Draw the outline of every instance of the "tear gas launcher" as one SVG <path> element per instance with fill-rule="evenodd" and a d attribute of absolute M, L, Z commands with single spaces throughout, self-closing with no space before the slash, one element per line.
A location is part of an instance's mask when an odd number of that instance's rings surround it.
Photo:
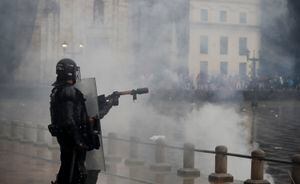
<path fill-rule="evenodd" d="M 133 100 L 137 100 L 137 95 L 146 94 L 150 91 L 149 90 L 148 88 L 137 88 L 139 89 L 135 89 L 126 91 L 116 91 L 114 92 L 110 95 L 106 97 L 106 100 L 109 100 L 114 98 L 118 98 L 123 95 L 132 95 L 133 99 Z"/>
<path fill-rule="evenodd" d="M 149 93 L 149 89 L 147 88 L 137 88 L 139 89 L 135 89 L 126 91 L 115 91 L 111 94 L 107 96 L 103 95 L 98 96 L 99 114 L 101 120 L 108 112 L 111 108 L 113 106 L 118 106 L 119 104 L 119 97 L 125 95 L 132 95 L 134 101 L 137 100 L 137 95 L 145 94 Z"/>

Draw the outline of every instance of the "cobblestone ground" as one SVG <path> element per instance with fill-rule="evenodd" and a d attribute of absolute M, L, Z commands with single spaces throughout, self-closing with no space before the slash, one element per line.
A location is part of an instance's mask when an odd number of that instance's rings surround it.
<path fill-rule="evenodd" d="M 48 161 L 43 160 L 34 158 L 27 155 L 23 155 L 19 153 L 0 150 L 0 183 L 3 184 L 50 184 L 50 181 L 54 178 L 59 166 L 58 163 L 52 163 Z M 193 183 L 189 180 L 184 180 L 172 174 L 167 177 L 165 181 L 161 180 L 161 178 L 159 182 L 144 182 L 129 180 L 124 177 L 110 177 L 104 174 L 100 174 L 97 184 L 139 184 L 144 183 L 149 184 L 164 183 L 168 183 L 181 184 L 208 184 L 207 177 L 203 177 L 197 178 Z M 235 182 L 235 184 L 240 184 L 243 182 Z M 162 177 L 160 176 L 158 179 Z"/>
<path fill-rule="evenodd" d="M 3 184 L 49 184 L 51 180 L 55 179 L 55 174 L 58 169 L 58 164 L 55 164 L 41 160 L 39 160 L 18 154 L 13 153 L 5 151 L 0 151 L 0 183 Z"/>
<path fill-rule="evenodd" d="M 39 159 L 18 153 L 5 150 L 0 150 L 0 184 L 50 184 L 50 181 L 54 179 L 59 168 L 59 163 L 51 163 L 51 162 Z M 99 180 L 97 184 L 106 184 L 107 177 L 103 175 L 99 175 Z M 115 181 L 117 183 L 126 183 L 126 180 L 116 178 Z"/>

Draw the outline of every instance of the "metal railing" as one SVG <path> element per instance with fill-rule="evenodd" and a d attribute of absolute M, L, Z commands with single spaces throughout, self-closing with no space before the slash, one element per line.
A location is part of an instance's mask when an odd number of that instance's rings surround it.
<path fill-rule="evenodd" d="M 244 183 L 251 183 L 258 180 L 268 183 L 264 178 L 264 162 L 272 162 L 280 164 L 286 164 L 292 166 L 292 169 L 290 173 L 291 181 L 296 184 L 300 184 L 300 155 L 296 155 L 290 160 L 286 160 L 267 158 L 264 152 L 259 149 L 253 151 L 250 155 L 246 155 L 228 152 L 226 146 L 217 146 L 215 150 L 197 149 L 192 143 L 186 143 L 183 147 L 168 145 L 164 139 L 158 139 L 154 142 L 145 142 L 136 137 L 132 137 L 128 139 L 119 138 L 115 133 L 109 133 L 108 136 L 103 136 L 103 139 L 107 139 L 108 147 L 107 162 L 115 162 L 112 160 L 121 160 L 117 156 L 117 141 L 125 142 L 129 143 L 129 155 L 125 162 L 126 165 L 130 167 L 137 167 L 145 164 L 139 157 L 139 145 L 153 146 L 155 151 L 155 163 L 150 165 L 150 170 L 160 172 L 167 172 L 171 171 L 171 165 L 167 163 L 165 157 L 166 153 L 166 149 L 171 149 L 181 151 L 183 151 L 183 167 L 177 170 L 177 175 L 183 177 L 200 177 L 200 171 L 194 167 L 195 159 L 195 153 L 205 153 L 215 155 L 215 170 L 208 178 L 210 182 L 233 182 L 233 176 L 227 172 L 227 156 L 247 159 L 251 159 L 251 178 Z M 13 154 L 19 154 L 33 159 L 37 159 L 57 164 L 58 163 L 59 147 L 55 139 L 51 138 L 46 125 L 42 124 L 35 124 L 30 122 L 12 121 L 2 120 L 0 123 L 0 140 L 5 140 L 18 142 L 33 145 L 42 149 L 48 148 L 52 152 L 50 156 L 46 154 L 43 155 L 43 151 L 39 151 L 39 154 L 30 154 L 22 153 L 12 150 L 7 150 L 0 148 L 0 150 L 9 152 Z M 130 180 L 141 183 L 154 183 L 152 182 L 135 178 L 117 175 L 113 173 L 103 173 L 112 176 Z"/>

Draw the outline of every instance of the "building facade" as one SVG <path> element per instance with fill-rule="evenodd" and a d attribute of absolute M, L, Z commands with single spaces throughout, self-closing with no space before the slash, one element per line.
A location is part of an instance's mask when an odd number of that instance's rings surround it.
<path fill-rule="evenodd" d="M 91 59 L 91 55 L 101 49 L 108 48 L 114 52 L 116 56 L 120 52 L 127 53 L 128 43 L 128 13 L 127 0 L 66 0 L 62 1 L 58 0 L 42 0 L 37 2 L 37 9 L 35 17 L 34 25 L 30 25 L 33 31 L 27 51 L 19 67 L 17 80 L 26 79 L 49 84 L 55 78 L 55 66 L 58 60 L 65 57 L 72 58 L 80 65 L 85 64 L 87 60 Z M 31 70 L 35 70 L 35 75 L 31 75 Z M 124 59 L 126 57 L 118 57 Z"/>
<path fill-rule="evenodd" d="M 190 76 L 195 80 L 198 78 L 208 78 L 211 76 L 223 75 L 224 76 L 240 76 L 242 77 L 250 75 L 252 67 L 251 63 L 247 62 L 247 55 L 248 50 L 251 57 L 255 53 L 259 53 L 261 36 L 260 31 L 260 0 L 254 0 L 249 1 L 241 0 L 190 0 L 190 20 L 189 63 L 189 68 Z"/>
<path fill-rule="evenodd" d="M 62 1 L 56 0 L 43 0 L 38 2 L 38 10 L 30 47 L 25 59 L 40 70 L 39 75 L 32 76 L 43 82 L 47 82 L 55 76 L 55 64 L 61 57 L 71 57 L 83 65 L 90 55 L 97 53 L 97 49 L 109 49 L 117 62 L 134 61 L 136 70 L 143 74 L 156 74 L 163 73 L 166 68 L 175 71 L 183 69 L 188 71 L 189 75 L 194 81 L 201 76 L 205 78 L 218 75 L 233 76 L 249 76 L 252 66 L 245 55 L 249 49 L 251 57 L 254 53 L 259 53 L 260 47 L 260 0 L 178 0 L 174 1 L 164 0 L 159 1 L 145 0 L 66 0 Z M 25 68 L 30 65 L 25 63 L 19 68 L 29 73 Z"/>

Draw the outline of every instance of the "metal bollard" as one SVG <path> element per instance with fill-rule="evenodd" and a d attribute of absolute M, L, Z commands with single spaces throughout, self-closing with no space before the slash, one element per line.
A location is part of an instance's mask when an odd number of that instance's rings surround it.
<path fill-rule="evenodd" d="M 226 156 L 227 151 L 227 147 L 225 146 L 217 146 L 215 149 L 216 154 L 215 157 L 215 173 L 210 174 L 209 177 L 209 181 L 215 183 L 233 182 L 233 176 L 227 173 L 227 154 Z"/>
<path fill-rule="evenodd" d="M 144 165 L 144 161 L 143 161 L 138 158 L 139 146 L 138 141 L 139 143 L 139 138 L 135 137 L 130 137 L 129 154 L 129 159 L 128 157 L 125 161 L 125 165 L 129 167 L 140 166 Z"/>
<path fill-rule="evenodd" d="M 292 174 L 293 182 L 296 184 L 300 184 L 300 154 L 296 154 L 298 155 L 294 155 L 292 159 L 292 161 L 294 164 L 292 168 Z"/>
<path fill-rule="evenodd" d="M 246 180 L 244 183 L 245 184 L 270 184 L 266 179 L 265 181 L 263 177 L 264 175 L 264 161 L 260 159 L 266 158 L 265 157 L 265 152 L 260 149 L 256 150 L 251 153 L 252 158 L 251 167 L 251 179 Z"/>
<path fill-rule="evenodd" d="M 194 153 L 195 146 L 193 144 L 189 143 L 185 143 L 184 146 L 183 163 L 183 168 L 181 168 L 177 171 L 177 175 L 179 176 L 188 177 L 198 177 L 200 176 L 200 172 L 199 170 L 194 168 L 195 156 L 195 151 Z"/>
<path fill-rule="evenodd" d="M 171 165 L 167 163 L 165 163 L 166 147 L 165 147 L 166 145 L 164 139 L 160 138 L 159 138 L 154 142 L 156 143 L 155 148 L 155 163 L 150 165 L 150 170 L 157 172 L 167 172 L 171 171 Z"/>

